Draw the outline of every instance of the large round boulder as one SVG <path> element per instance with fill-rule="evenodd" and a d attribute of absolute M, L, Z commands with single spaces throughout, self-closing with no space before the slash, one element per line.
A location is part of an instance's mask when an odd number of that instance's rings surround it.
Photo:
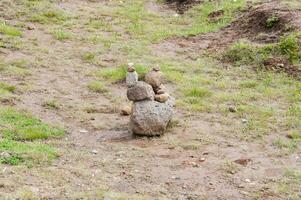
<path fill-rule="evenodd" d="M 148 84 L 144 82 L 140 81 L 139 81 L 132 87 L 128 88 L 127 92 L 127 96 L 130 101 L 134 101 L 134 102 L 138 101 L 147 100 L 154 100 L 155 93 L 154 92 L 151 86 L 151 85 Z"/>
<path fill-rule="evenodd" d="M 162 135 L 166 130 L 168 124 L 172 118 L 173 114 L 173 109 L 174 103 L 173 99 L 170 99 L 164 103 L 162 103 L 155 101 L 143 101 L 135 102 L 133 106 L 131 120 L 130 124 L 132 129 L 133 133 L 137 135 L 148 136 L 153 136 Z"/>

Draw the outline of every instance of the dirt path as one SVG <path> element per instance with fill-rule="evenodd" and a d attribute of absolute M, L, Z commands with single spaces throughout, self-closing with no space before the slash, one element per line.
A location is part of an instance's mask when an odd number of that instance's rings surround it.
<path fill-rule="evenodd" d="M 36 196 L 42 199 L 101 199 L 104 190 L 110 196 L 119 196 L 130 199 L 139 196 L 152 199 L 256 199 L 259 193 L 267 193 L 266 199 L 282 199 L 282 197 L 273 195 L 271 182 L 283 174 L 283 166 L 288 163 L 296 167 L 300 164 L 300 160 L 295 153 L 290 157 L 279 157 L 273 155 L 274 150 L 270 143 L 247 142 L 225 136 L 232 130 L 222 123 L 218 114 L 190 113 L 178 109 L 176 117 L 179 121 L 179 125 L 161 138 L 136 138 L 132 136 L 127 125 L 130 118 L 119 116 L 118 107 L 126 101 L 125 88 L 123 84 L 114 84 L 110 90 L 110 94 L 97 94 L 88 90 L 87 85 L 94 77 L 89 75 L 100 67 L 80 60 L 80 52 L 91 47 L 83 46 L 82 42 L 74 40 L 64 42 L 54 41 L 44 26 L 35 24 L 34 30 L 28 30 L 23 36 L 28 43 L 34 39 L 38 47 L 29 47 L 18 52 L 11 52 L 6 59 L 25 58 L 37 64 L 30 68 L 31 75 L 20 81 L 30 86 L 30 90 L 22 92 L 19 96 L 20 100 L 15 102 L 17 107 L 28 110 L 41 119 L 49 123 L 66 127 L 68 132 L 65 138 L 48 141 L 58 148 L 61 156 L 51 165 L 31 168 L 7 166 L 0 175 L 0 193 L 9 199 L 18 196 L 30 199 Z M 59 6 L 73 11 L 75 16 L 84 11 L 94 11 L 95 2 L 89 1 L 66 1 Z M 49 109 L 42 105 L 49 100 L 55 100 L 59 105 L 59 109 Z M 238 159 L 248 159 L 252 160 L 246 166 L 234 165 L 230 162 Z M 87 113 L 86 108 L 91 106 L 100 110 L 94 113 Z M 85 34 L 78 29 L 77 36 Z M 173 51 L 181 50 L 179 46 L 175 46 Z M 43 52 L 42 49 L 47 49 L 47 53 Z M 122 56 L 116 59 L 123 60 Z"/>

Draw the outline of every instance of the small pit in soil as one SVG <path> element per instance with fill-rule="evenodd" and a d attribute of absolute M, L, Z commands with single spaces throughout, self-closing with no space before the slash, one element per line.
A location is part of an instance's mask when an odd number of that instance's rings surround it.
<path fill-rule="evenodd" d="M 203 0 L 166 0 L 166 2 L 169 6 L 171 8 L 175 10 L 180 14 L 184 14 L 184 12 L 188 10 L 195 5 L 199 4 L 203 2 Z"/>

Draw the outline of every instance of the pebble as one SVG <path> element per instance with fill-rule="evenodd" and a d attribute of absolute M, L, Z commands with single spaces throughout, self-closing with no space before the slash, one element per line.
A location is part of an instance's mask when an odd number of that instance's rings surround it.
<path fill-rule="evenodd" d="M 178 176 L 172 176 L 171 178 L 176 180 L 180 180 L 181 178 Z"/>
<path fill-rule="evenodd" d="M 121 113 L 119 114 L 126 116 L 131 114 L 132 110 L 131 106 L 125 106 L 121 108 Z"/>
<path fill-rule="evenodd" d="M 169 94 L 165 93 L 163 94 L 161 94 L 155 95 L 155 100 L 162 103 L 166 102 L 169 98 Z"/>
<path fill-rule="evenodd" d="M 7 152 L 2 152 L 0 155 L 0 156 L 4 158 L 8 158 L 12 156 Z"/>
<path fill-rule="evenodd" d="M 245 179 L 245 182 L 250 183 L 252 181 L 249 179 Z"/>
<path fill-rule="evenodd" d="M 206 159 L 202 157 L 200 160 L 202 162 L 204 162 Z"/>
<path fill-rule="evenodd" d="M 84 129 L 79 130 L 80 133 L 88 133 L 88 131 Z"/>
<path fill-rule="evenodd" d="M 235 113 L 236 111 L 237 110 L 233 107 L 231 106 L 228 108 L 230 112 Z"/>
<path fill-rule="evenodd" d="M 198 167 L 198 164 L 194 162 L 191 162 L 191 165 L 194 167 Z"/>
<path fill-rule="evenodd" d="M 243 124 L 244 123 L 247 123 L 249 121 L 246 119 L 242 119 Z"/>
<path fill-rule="evenodd" d="M 93 154 L 97 154 L 99 152 L 97 150 L 93 150 L 91 151 Z"/>

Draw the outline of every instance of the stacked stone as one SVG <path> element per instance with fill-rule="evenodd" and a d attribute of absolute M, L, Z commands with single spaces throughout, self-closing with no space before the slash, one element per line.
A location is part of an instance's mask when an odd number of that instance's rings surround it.
<path fill-rule="evenodd" d="M 167 126 L 171 119 L 173 115 L 173 110 L 174 102 L 172 98 L 166 93 L 165 88 L 163 84 L 163 75 L 159 67 L 154 67 L 150 72 L 146 74 L 145 78 L 145 82 L 141 81 L 138 81 L 138 75 L 135 70 L 134 66 L 129 66 L 126 78 L 126 82 L 128 87 L 127 92 L 127 96 L 130 101 L 133 101 L 132 114 L 131 113 L 130 125 L 132 130 L 134 134 L 138 135 L 149 136 L 162 135 L 166 130 Z"/>

